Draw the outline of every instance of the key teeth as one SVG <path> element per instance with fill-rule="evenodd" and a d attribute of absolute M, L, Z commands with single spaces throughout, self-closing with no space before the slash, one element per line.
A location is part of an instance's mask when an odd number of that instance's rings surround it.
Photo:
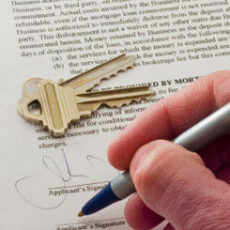
<path fill-rule="evenodd" d="M 100 79 L 98 79 L 97 83 L 96 81 L 94 85 L 87 90 L 88 91 L 93 88 L 99 85 L 103 80 L 107 80 L 111 79 L 111 78 L 116 76 L 120 73 L 122 72 L 126 72 L 128 69 L 132 69 L 134 67 L 134 63 L 130 63 L 126 66 L 125 66 L 121 69 L 115 71 L 111 73 L 111 74 Z"/>
<path fill-rule="evenodd" d="M 109 103 L 108 101 L 108 103 L 104 103 L 104 105 L 106 105 L 111 108 L 117 108 L 130 105 L 130 104 L 135 102 L 138 103 L 142 101 L 142 100 L 146 100 L 150 98 L 152 96 L 148 96 L 148 97 L 137 98 L 135 99 L 127 100 L 127 102 L 123 102 L 119 104 L 114 105 Z"/>

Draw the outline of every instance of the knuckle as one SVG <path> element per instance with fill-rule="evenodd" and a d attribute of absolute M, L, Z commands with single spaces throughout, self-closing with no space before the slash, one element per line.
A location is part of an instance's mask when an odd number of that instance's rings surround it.
<path fill-rule="evenodd" d="M 178 152 L 181 150 L 178 150 L 176 146 L 168 141 L 160 140 L 159 140 L 152 142 L 150 151 L 149 149 L 148 156 L 141 163 L 139 167 L 135 172 L 133 176 L 134 183 L 136 184 L 136 187 L 144 192 L 149 190 L 150 186 L 152 186 L 154 181 L 158 180 L 157 179 L 161 174 L 163 172 L 168 168 L 171 162 L 176 160 L 179 156 Z"/>
<path fill-rule="evenodd" d="M 155 187 L 159 187 L 159 182 L 161 186 L 165 186 L 170 182 L 177 180 L 177 183 L 184 184 L 185 182 L 182 178 L 178 178 L 176 174 L 180 174 L 180 170 L 183 170 L 184 163 L 187 159 L 192 160 L 199 163 L 199 164 L 203 164 L 203 162 L 199 155 L 193 152 L 188 151 L 182 147 L 168 141 L 162 140 L 152 141 L 148 154 L 141 163 L 138 168 L 133 175 L 133 179 L 137 190 L 145 196 L 148 196 L 149 191 L 155 191 Z"/>

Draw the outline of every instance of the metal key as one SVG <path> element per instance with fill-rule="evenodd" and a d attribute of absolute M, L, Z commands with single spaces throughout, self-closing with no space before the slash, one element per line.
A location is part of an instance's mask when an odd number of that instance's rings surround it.
<path fill-rule="evenodd" d="M 31 84 L 35 90 L 34 91 L 30 90 L 32 86 L 27 86 L 32 82 L 28 82 L 24 86 L 24 99 L 19 101 L 18 108 L 19 113 L 26 119 L 30 121 L 42 122 L 45 127 L 47 127 L 50 133 L 55 136 L 59 136 L 64 135 L 70 123 L 78 121 L 83 117 L 89 117 L 93 111 L 97 110 L 100 106 L 105 104 L 110 107 L 119 107 L 123 105 L 126 105 L 133 101 L 139 101 L 144 98 L 147 98 L 153 95 L 153 90 L 149 89 L 149 87 L 138 87 L 115 90 L 102 91 L 98 92 L 90 92 L 86 91 L 96 86 L 103 79 L 107 79 L 121 71 L 133 66 L 135 58 L 123 55 L 110 61 L 67 81 L 58 83 L 47 80 L 40 80 L 36 79 L 37 85 Z M 39 102 L 41 109 L 41 114 L 33 114 L 29 109 L 30 103 Z"/>

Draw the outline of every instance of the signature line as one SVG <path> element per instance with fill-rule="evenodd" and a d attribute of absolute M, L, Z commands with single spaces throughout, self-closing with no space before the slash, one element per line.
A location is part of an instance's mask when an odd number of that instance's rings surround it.
<path fill-rule="evenodd" d="M 122 220 L 126 218 L 124 217 L 119 217 L 117 218 L 109 219 L 94 221 L 81 222 L 77 223 L 70 223 L 57 225 L 55 226 L 61 227 L 61 226 L 76 225 L 89 224 L 94 223 L 98 223 L 102 222 L 111 221 Z"/>
<path fill-rule="evenodd" d="M 75 187 L 73 188 L 78 187 L 80 187 L 90 185 L 94 185 L 98 184 L 109 183 L 108 181 L 102 181 L 104 182 L 91 183 L 87 184 L 75 185 L 69 186 L 55 187 L 48 188 L 48 190 L 63 189 L 70 188 Z"/>

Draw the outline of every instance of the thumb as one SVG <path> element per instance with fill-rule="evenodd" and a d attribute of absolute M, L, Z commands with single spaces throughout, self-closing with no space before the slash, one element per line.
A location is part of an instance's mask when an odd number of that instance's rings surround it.
<path fill-rule="evenodd" d="M 228 184 L 215 178 L 214 174 L 206 167 L 198 154 L 188 151 L 182 147 L 168 141 L 154 141 L 140 148 L 135 155 L 131 163 L 130 172 L 138 193 L 143 202 L 151 209 L 168 220 L 176 229 L 196 230 L 203 229 L 230 229 L 230 188 Z"/>

